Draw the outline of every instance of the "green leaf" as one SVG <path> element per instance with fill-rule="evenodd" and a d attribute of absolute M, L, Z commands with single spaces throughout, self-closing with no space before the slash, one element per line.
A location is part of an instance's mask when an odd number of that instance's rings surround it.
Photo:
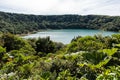
<path fill-rule="evenodd" d="M 118 49 L 117 48 L 113 48 L 111 49 L 103 49 L 103 52 L 107 54 L 109 56 L 111 56 L 116 53 Z"/>

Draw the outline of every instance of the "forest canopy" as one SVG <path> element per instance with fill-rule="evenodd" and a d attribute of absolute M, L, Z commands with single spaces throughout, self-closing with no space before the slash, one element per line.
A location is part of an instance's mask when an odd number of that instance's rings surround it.
<path fill-rule="evenodd" d="M 54 80 L 120 80 L 120 34 L 114 34 L 110 36 L 104 36 L 100 35 L 88 36 L 83 37 L 79 36 L 72 39 L 70 43 L 66 45 L 52 41 L 50 37 L 34 39 L 24 39 L 14 34 L 20 34 L 32 32 L 41 30 L 42 29 L 97 29 L 113 31 L 119 31 L 120 29 L 120 17 L 118 16 L 111 16 L 89 15 L 85 16 L 75 15 L 51 15 L 47 16 L 43 15 L 30 15 L 20 14 L 10 13 L 0 12 L 0 32 L 1 30 L 0 37 L 0 80 Z"/>
<path fill-rule="evenodd" d="M 112 31 L 119 31 L 120 29 L 120 16 L 110 16 L 94 15 L 88 15 L 84 16 L 78 15 L 32 15 L 20 14 L 12 13 L 0 12 L 0 31 L 5 33 L 8 32 L 15 34 L 19 34 L 32 32 L 41 30 L 42 29 L 96 29 Z"/>
<path fill-rule="evenodd" d="M 25 40 L 17 36 L 10 34 L 2 34 L 0 37 L 0 80 L 22 80 L 26 79 L 31 80 L 120 80 L 120 34 L 115 34 L 111 36 L 106 36 L 104 37 L 100 35 L 90 36 L 80 37 L 79 35 L 78 37 L 73 39 L 70 44 L 66 45 L 65 45 L 51 41 L 49 37 L 45 38 L 31 39 L 27 39 Z"/>

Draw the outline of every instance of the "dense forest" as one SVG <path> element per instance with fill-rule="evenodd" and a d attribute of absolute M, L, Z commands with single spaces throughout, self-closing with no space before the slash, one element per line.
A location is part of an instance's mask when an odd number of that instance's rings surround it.
<path fill-rule="evenodd" d="M 112 31 L 119 31 L 120 29 L 120 17 L 118 16 L 108 16 L 92 15 L 83 16 L 79 15 L 32 15 L 18 14 L 12 13 L 0 12 L 0 31 L 5 33 L 8 32 L 15 34 L 21 34 L 25 33 L 25 34 L 30 32 L 34 32 L 42 29 L 98 29 Z"/>
<path fill-rule="evenodd" d="M 15 34 L 25 34 L 38 31 L 44 29 L 97 29 L 113 31 L 119 31 L 120 29 L 120 17 L 118 16 L 109 16 L 89 15 L 85 16 L 75 15 L 47 15 L 49 16 L 41 15 L 30 15 L 20 14 L 10 13 L 0 12 L 0 80 L 120 80 L 120 34 L 114 34 L 110 36 L 104 36 L 100 35 L 88 36 L 82 37 L 80 36 L 73 38 L 69 44 L 64 44 L 52 41 L 50 37 L 34 39 L 24 39 L 17 35 Z"/>
<path fill-rule="evenodd" d="M 14 35 L 7 33 L 5 34 L 0 34 L 0 80 L 120 80 L 120 34 L 115 34 L 111 36 L 106 36 L 104 37 L 100 35 L 91 36 L 87 36 L 83 37 L 79 36 L 73 39 L 72 40 L 70 44 L 64 45 L 62 43 L 58 43 L 51 41 L 49 37 L 45 38 L 32 39 L 28 39 L 26 40 Z"/>

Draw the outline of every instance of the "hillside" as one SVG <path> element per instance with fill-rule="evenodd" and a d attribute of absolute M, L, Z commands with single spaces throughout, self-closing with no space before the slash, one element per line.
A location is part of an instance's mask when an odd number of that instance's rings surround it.
<path fill-rule="evenodd" d="M 8 32 L 12 33 L 17 34 L 27 33 L 40 30 L 43 29 L 98 29 L 112 31 L 119 31 L 120 29 L 120 17 L 118 16 L 108 16 L 92 15 L 83 16 L 79 15 L 32 15 L 18 14 L 12 13 L 0 12 L 0 31 L 3 32 Z"/>
<path fill-rule="evenodd" d="M 92 36 L 78 37 L 73 39 L 71 43 L 67 45 L 64 45 L 60 43 L 56 43 L 52 41 L 51 41 L 49 37 L 46 38 L 32 39 L 25 40 L 17 36 L 10 34 L 2 34 L 0 37 L 0 80 L 120 80 L 120 34 L 115 34 L 111 36 L 108 36 L 104 37 L 100 35 Z"/>

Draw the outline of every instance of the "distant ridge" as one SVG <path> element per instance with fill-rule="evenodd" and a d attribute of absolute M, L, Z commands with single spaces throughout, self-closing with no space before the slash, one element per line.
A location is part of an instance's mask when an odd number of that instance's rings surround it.
<path fill-rule="evenodd" d="M 5 33 L 8 32 L 16 34 L 21 34 L 26 33 L 24 34 L 36 31 L 43 29 L 98 29 L 110 31 L 119 31 L 120 29 L 120 16 L 113 16 L 97 15 L 89 15 L 83 16 L 74 14 L 56 15 L 38 15 L 28 14 L 30 15 L 24 14 L 20 14 L 4 12 L 0 11 L 0 31 Z"/>

